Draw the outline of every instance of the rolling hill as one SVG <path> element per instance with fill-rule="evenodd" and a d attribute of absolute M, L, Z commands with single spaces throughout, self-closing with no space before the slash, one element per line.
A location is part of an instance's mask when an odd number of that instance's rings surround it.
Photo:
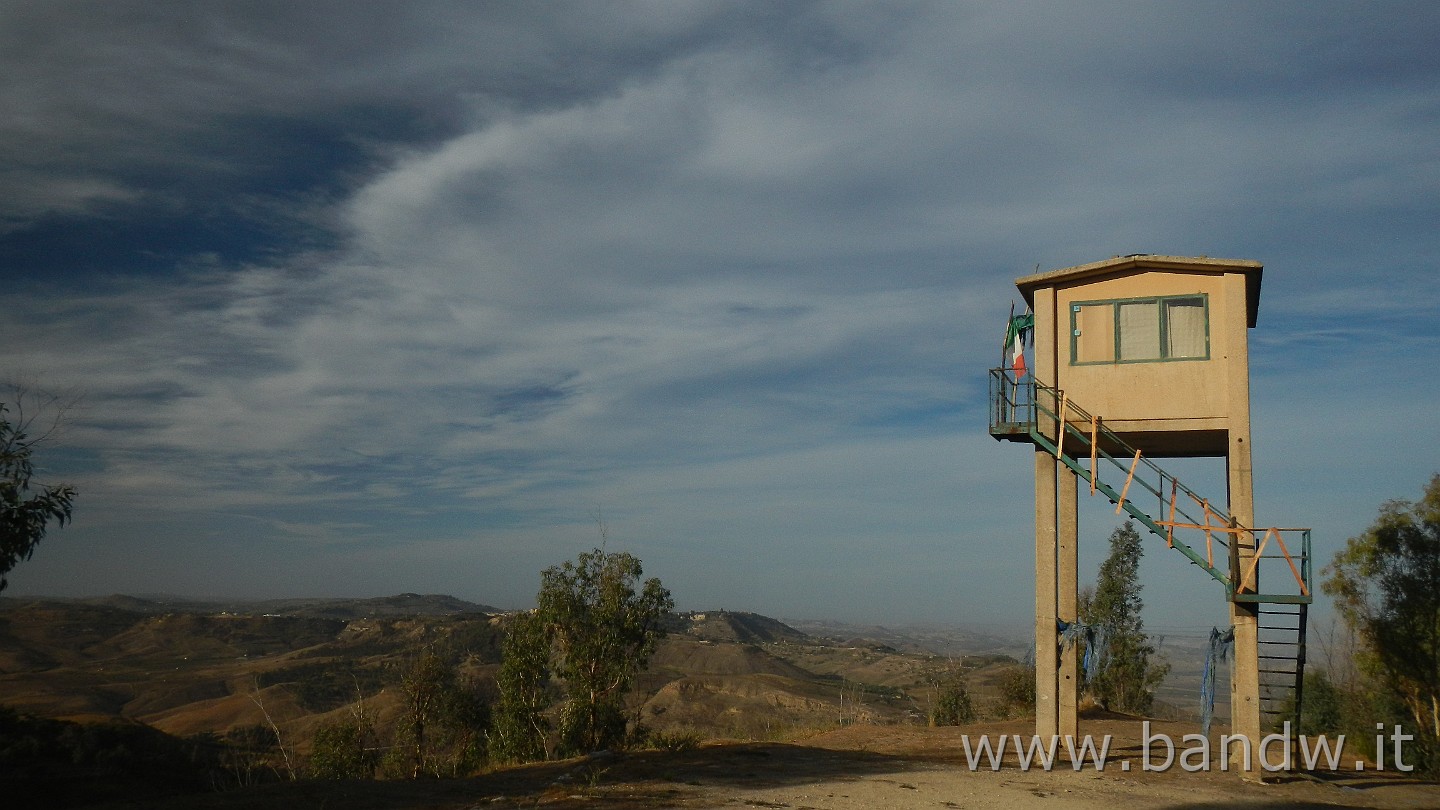
<path fill-rule="evenodd" d="M 403 594 L 375 599 L 293 599 L 250 602 L 195 601 L 166 597 L 115 596 L 81 600 L 0 598 L 0 703 L 35 715 L 56 718 L 121 718 L 143 722 L 177 735 L 230 734 L 265 723 L 263 706 L 299 733 L 362 696 L 383 705 L 394 690 L 396 666 L 428 645 L 442 648 L 480 682 L 493 677 L 499 662 L 505 614 L 491 607 L 446 596 Z M 673 614 L 668 621 L 668 634 L 640 679 L 630 707 L 653 729 L 679 729 L 709 737 L 775 736 L 786 728 L 826 727 L 862 716 L 873 722 L 914 722 L 928 707 L 927 684 L 936 667 L 952 663 L 915 647 L 905 653 L 884 644 L 856 645 L 812 636 L 776 619 L 752 613 L 721 610 Z M 986 669 L 1004 668 L 1009 659 L 993 655 L 974 661 L 977 692 L 986 692 Z"/>

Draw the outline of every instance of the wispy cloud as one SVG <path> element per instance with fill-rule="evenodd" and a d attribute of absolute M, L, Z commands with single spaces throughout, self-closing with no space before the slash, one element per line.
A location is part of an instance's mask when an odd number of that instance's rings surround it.
<path fill-rule="evenodd" d="M 689 605 L 721 600 L 781 611 L 918 618 L 1024 608 L 1027 458 L 984 437 L 984 368 L 998 357 L 998 326 L 1021 274 L 1136 251 L 1260 258 L 1267 266 L 1260 326 L 1252 337 L 1258 419 L 1315 475 L 1327 444 L 1301 453 L 1299 423 L 1319 432 L 1367 402 L 1361 395 L 1299 400 L 1324 378 L 1363 388 L 1370 344 L 1407 338 L 1419 364 L 1434 361 L 1437 55 L 1438 14 L 1426 3 L 1363 13 L 1338 5 L 1180 10 L 1137 3 L 1095 7 L 724 3 L 378 8 L 305 4 L 181 13 L 151 4 L 108 3 L 84 15 L 45 3 L 10 7 L 0 36 L 0 276 L 0 337 L 14 368 L 87 390 L 89 406 L 69 434 L 65 471 L 82 489 L 80 518 L 12 579 L 18 590 L 302 589 L 306 566 L 330 566 L 333 591 L 452 589 L 489 603 L 520 604 L 533 592 L 532 573 L 593 540 L 596 507 Z M 929 559 L 982 571 L 998 585 L 955 596 Z M 1417 442 L 1362 451 L 1408 470 L 1429 464 Z M 135 564 L 111 565 L 105 543 L 133 548 Z M 1358 495 L 1326 506 L 1362 515 L 1374 506 Z M 222 584 L 208 578 L 220 559 L 237 573 Z"/>

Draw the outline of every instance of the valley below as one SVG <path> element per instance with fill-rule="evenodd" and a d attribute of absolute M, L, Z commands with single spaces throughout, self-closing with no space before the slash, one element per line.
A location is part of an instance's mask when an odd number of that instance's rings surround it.
<path fill-rule="evenodd" d="M 1005 689 L 1022 669 L 1027 642 L 986 628 L 934 626 L 894 629 L 815 621 L 787 623 L 753 613 L 722 611 L 676 613 L 626 707 L 640 732 L 632 749 L 519 766 L 489 767 L 469 778 L 326 781 L 301 778 L 319 729 L 362 713 L 373 719 L 382 737 L 404 720 L 400 672 L 424 650 L 440 652 L 479 693 L 493 697 L 507 612 L 450 597 L 405 594 L 377 599 L 224 603 L 120 596 L 85 600 L 0 598 L 0 700 L 12 729 L 49 727 L 57 738 L 92 737 L 125 752 L 123 769 L 94 756 L 68 770 L 48 765 L 0 771 L 0 790 L 48 807 L 728 807 L 1025 807 L 1060 798 L 1066 807 L 1150 807 L 1291 806 L 1420 807 L 1440 804 L 1435 786 L 1375 773 L 1273 778 L 1270 784 L 1243 783 L 1232 773 L 1145 773 L 1139 767 L 1141 719 L 1087 711 L 1081 732 L 1114 735 L 1116 757 L 1108 769 L 1021 770 L 1012 752 L 995 769 L 966 767 L 965 735 L 1029 735 L 1034 725 Z M 976 717 L 964 726 L 931 726 L 929 719 L 941 683 L 962 676 Z M 225 766 L 208 770 L 208 784 L 180 781 L 169 764 L 137 757 L 140 746 L 171 746 Z M 1168 717 L 1155 725 L 1178 738 L 1196 729 L 1186 708 L 1165 704 Z M 0 750 L 0 762 L 28 762 L 12 750 Z"/>
<path fill-rule="evenodd" d="M 57 719 L 120 718 L 142 722 L 172 735 L 229 734 L 273 721 L 302 748 L 316 725 L 362 701 L 383 717 L 393 707 L 395 669 L 427 648 L 439 649 L 477 684 L 492 683 L 499 664 L 505 612 L 447 597 L 409 594 L 373 600 L 296 600 L 230 604 L 113 597 L 89 600 L 0 600 L 0 703 L 16 710 Z M 650 730 L 693 733 L 705 739 L 777 739 L 794 733 L 851 724 L 925 723 L 937 680 L 963 671 L 977 704 L 991 707 L 999 701 L 995 679 L 1019 666 L 1024 646 L 989 634 L 951 630 L 943 643 L 951 652 L 942 655 L 897 631 L 826 624 L 816 636 L 771 618 L 744 612 L 706 611 L 671 615 L 668 630 L 631 696 L 631 709 Z"/>

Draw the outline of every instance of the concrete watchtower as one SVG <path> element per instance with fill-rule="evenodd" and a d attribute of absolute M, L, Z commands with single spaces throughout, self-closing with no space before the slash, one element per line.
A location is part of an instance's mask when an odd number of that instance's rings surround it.
<path fill-rule="evenodd" d="M 1298 691 L 1303 663 L 1304 611 L 1309 602 L 1308 531 L 1254 528 L 1247 331 L 1256 324 L 1263 266 L 1256 261 L 1133 255 L 1022 277 L 1015 284 L 1033 311 L 1033 375 L 1016 374 L 1023 364 L 991 371 L 991 434 L 998 439 L 1032 443 L 1036 450 L 1036 619 L 1037 735 L 1076 735 L 1079 678 L 1075 649 L 1062 653 L 1056 643 L 1056 622 L 1075 622 L 1077 602 L 1078 489 L 1081 482 L 1113 502 L 1224 585 L 1235 639 L 1231 710 L 1233 731 L 1257 745 L 1262 734 L 1262 675 L 1258 618 L 1265 602 L 1295 606 L 1298 624 L 1293 667 L 1278 673 Z M 1190 491 L 1152 461 L 1172 457 L 1211 457 L 1225 459 L 1227 490 L 1224 508 Z M 1281 590 L 1260 594 L 1261 559 L 1284 560 L 1294 577 L 1280 576 Z M 1302 532 L 1299 553 L 1292 556 L 1282 534 Z M 1196 531 L 1204 534 L 1204 551 L 1184 541 Z"/>

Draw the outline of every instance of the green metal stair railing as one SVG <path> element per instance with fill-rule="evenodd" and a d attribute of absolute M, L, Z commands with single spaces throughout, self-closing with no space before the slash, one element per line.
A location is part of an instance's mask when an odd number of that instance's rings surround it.
<path fill-rule="evenodd" d="M 1008 369 L 1000 368 L 990 370 L 991 433 L 998 438 L 1021 438 L 1042 447 L 1113 503 L 1158 536 L 1223 585 L 1233 601 L 1307 604 L 1312 601 L 1310 582 L 1310 536 L 1308 529 L 1267 529 L 1248 568 L 1241 572 L 1237 544 L 1238 533 L 1255 534 L 1254 528 L 1240 529 L 1227 512 L 1204 499 L 1103 425 L 1101 421 L 1071 401 L 1061 391 L 1031 379 L 1017 380 Z M 1259 593 L 1249 584 L 1257 577 L 1260 561 L 1285 559 L 1299 587 L 1299 593 Z M 1206 545 L 1203 553 L 1175 536 L 1177 527 L 1205 531 Z M 1139 487 L 1139 497 L 1155 496 L 1162 515 L 1169 511 L 1168 519 L 1154 517 L 1129 496 L 1133 487 Z M 1300 533 L 1301 553 L 1292 557 L 1279 532 Z M 1103 479 L 1105 468 L 1111 468 L 1126 481 L 1120 489 Z M 1083 447 L 1087 452 L 1084 461 L 1096 464 L 1094 472 L 1068 450 Z M 1273 535 L 1281 554 L 1262 554 Z M 1223 551 L 1218 560 L 1214 548 L 1217 543 Z M 1199 519 L 1191 512 L 1198 507 L 1202 511 Z"/>

